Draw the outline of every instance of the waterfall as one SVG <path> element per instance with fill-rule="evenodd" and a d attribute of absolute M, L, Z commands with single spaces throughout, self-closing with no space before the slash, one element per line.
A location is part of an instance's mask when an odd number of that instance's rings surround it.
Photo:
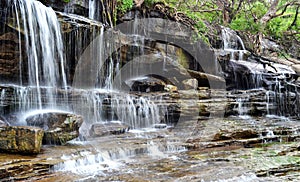
<path fill-rule="evenodd" d="M 249 100 L 249 97 L 245 97 L 247 98 L 239 98 L 237 99 L 238 107 L 237 109 L 238 111 L 239 116 L 242 117 L 247 118 L 248 111 L 249 109 L 249 105 L 248 107 L 249 103 L 248 104 Z"/>
<path fill-rule="evenodd" d="M 226 27 L 223 27 L 222 30 L 222 38 L 223 42 L 224 50 L 246 50 L 243 42 L 241 38 L 232 30 Z"/>
<path fill-rule="evenodd" d="M 55 107 L 56 103 L 55 102 L 56 88 L 61 87 L 66 88 L 67 84 L 65 70 L 65 62 L 63 52 L 63 45 L 60 26 L 55 13 L 51 8 L 44 6 L 41 2 L 33 0 L 28 0 L 24 1 L 20 0 L 16 0 L 11 2 L 16 16 L 16 28 L 23 31 L 24 35 L 25 47 L 20 47 L 21 50 L 25 50 L 27 54 L 27 60 L 28 73 L 20 73 L 20 75 L 28 75 L 28 86 L 35 88 L 35 97 L 32 102 L 36 102 L 36 109 L 42 109 L 44 102 L 48 103 L 48 107 Z M 45 88 L 46 92 L 42 93 L 41 88 Z M 26 57 L 22 57 L 21 62 L 25 61 Z M 19 32 L 19 39 L 21 42 L 22 38 Z M 20 63 L 20 67 L 24 66 L 24 63 Z M 25 78 L 21 78 L 20 82 Z M 41 94 L 46 94 L 45 97 Z"/>
<path fill-rule="evenodd" d="M 118 93 L 114 91 L 110 90 L 102 89 L 95 89 L 91 90 L 77 90 L 77 92 L 81 92 L 79 98 L 75 98 L 74 112 L 82 115 L 86 121 L 81 129 L 81 134 L 88 135 L 89 130 L 91 126 L 95 123 L 108 123 L 114 121 L 118 121 L 127 125 L 131 128 L 136 129 L 151 127 L 155 124 L 159 123 L 162 118 L 159 117 L 160 111 L 159 107 L 147 97 L 139 97 L 131 95 L 124 93 Z"/>
<path fill-rule="evenodd" d="M 4 106 L 4 102 L 6 94 L 6 90 L 4 89 L 2 89 L 0 96 L 0 107 L 3 107 Z M 1 109 L 0 114 L 3 114 L 3 112 Z"/>
<path fill-rule="evenodd" d="M 95 20 L 97 19 L 97 11 L 99 11 L 99 8 L 97 8 L 98 2 L 97 4 L 97 0 L 89 0 L 89 18 Z"/>

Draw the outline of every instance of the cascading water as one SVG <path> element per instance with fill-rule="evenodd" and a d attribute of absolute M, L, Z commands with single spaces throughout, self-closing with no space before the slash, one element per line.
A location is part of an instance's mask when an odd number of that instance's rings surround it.
<path fill-rule="evenodd" d="M 266 94 L 265 97 L 265 102 L 266 112 L 267 116 L 286 116 L 291 114 L 296 115 L 294 110 L 298 110 L 297 106 L 291 104 L 295 98 L 295 87 L 293 84 L 289 84 L 293 81 L 293 76 L 296 72 L 286 65 L 277 63 L 259 56 L 249 56 L 246 61 L 244 58 L 245 51 L 246 53 L 245 47 L 241 39 L 236 32 L 228 28 L 223 28 L 222 31 L 223 47 L 225 52 L 227 52 L 230 56 L 230 60 L 229 64 L 232 68 L 231 73 L 235 83 L 235 89 L 256 89 L 263 88 Z M 238 103 L 238 105 L 244 105 L 243 98 L 239 98 L 236 100 Z"/>
<path fill-rule="evenodd" d="M 236 33 L 236 32 L 226 27 L 224 27 L 223 26 L 222 31 L 223 49 L 230 52 L 230 59 L 233 60 L 243 60 L 243 56 L 246 51 L 244 44 L 241 38 Z"/>
<path fill-rule="evenodd" d="M 45 107 L 49 107 L 53 108 L 56 107 L 56 103 L 55 99 L 56 95 L 56 89 L 60 87 L 66 88 L 67 84 L 65 70 L 65 62 L 63 52 L 63 47 L 60 24 L 58 23 L 56 15 L 52 9 L 45 6 L 40 2 L 32 0 L 28 0 L 24 1 L 20 0 L 10 1 L 8 0 L 9 7 L 12 7 L 12 13 L 16 20 L 13 24 L 17 30 L 21 30 L 24 35 L 19 34 L 19 40 L 20 42 L 24 40 L 25 44 L 23 48 L 21 42 L 19 45 L 19 50 L 25 50 L 27 55 L 26 57 L 22 57 L 20 53 L 20 67 L 28 66 L 27 67 L 26 73 L 20 71 L 20 78 L 19 83 L 25 82 L 20 86 L 29 86 L 32 91 L 32 97 L 27 98 L 31 101 L 25 102 L 20 102 L 20 104 L 26 104 L 20 108 L 31 109 L 41 109 Z M 32 107 L 29 108 L 25 106 L 30 102 Z M 24 75 L 28 75 L 25 79 Z M 20 94 L 21 98 L 24 94 Z M 43 105 L 47 102 L 47 106 Z M 28 63 L 25 63 L 26 59 Z"/>

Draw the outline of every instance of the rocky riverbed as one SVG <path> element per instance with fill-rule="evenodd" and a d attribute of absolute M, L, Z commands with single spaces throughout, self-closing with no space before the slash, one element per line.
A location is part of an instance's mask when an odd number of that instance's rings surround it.
<path fill-rule="evenodd" d="M 210 27 L 214 35 L 207 38 L 213 42 L 209 47 L 200 39 L 195 42 L 196 34 L 194 30 L 196 23 L 185 15 L 174 11 L 162 3 L 154 3 L 153 7 L 141 6 L 142 1 L 136 1 L 136 7 L 116 17 L 117 5 L 116 1 L 93 1 L 73 0 L 69 2 L 24 0 L 14 1 L 1 1 L 0 56 L 0 151 L 0 181 L 177 181 L 299 181 L 300 157 L 300 126 L 299 119 L 300 103 L 299 60 L 296 56 L 280 58 L 273 48 L 278 47 L 275 42 L 265 41 L 265 55 L 256 55 L 243 40 L 247 38 L 240 32 L 236 32 L 225 27 Z M 33 151 L 25 148 L 21 144 L 28 142 L 34 145 Z M 30 130 L 32 135 L 20 132 L 27 126 Z M 2 131 L 12 128 L 16 129 L 8 134 Z M 113 20 L 118 24 L 112 31 Z M 53 9 L 43 6 L 50 5 Z"/>
<path fill-rule="evenodd" d="M 300 165 L 299 151 L 300 123 L 293 119 L 271 115 L 260 117 L 245 115 L 237 115 L 226 117 L 217 117 L 201 116 L 189 120 L 181 119 L 173 126 L 160 125 L 153 128 L 134 130 L 121 130 L 124 132 L 111 132 L 105 135 L 88 137 L 80 141 L 74 140 L 62 146 L 43 145 L 40 154 L 32 156 L 8 154 L 1 154 L 0 165 L 1 181 L 31 181 L 35 180 L 46 181 L 145 181 L 218 181 L 222 180 L 229 181 L 298 181 L 300 177 L 298 173 Z M 108 131 L 113 131 L 112 127 L 117 131 L 119 126 L 115 124 L 108 128 Z"/>

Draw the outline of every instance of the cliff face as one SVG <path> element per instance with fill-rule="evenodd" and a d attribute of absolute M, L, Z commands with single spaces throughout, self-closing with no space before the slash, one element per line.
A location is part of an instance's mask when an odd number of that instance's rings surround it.
<path fill-rule="evenodd" d="M 79 62 L 86 48 L 91 46 L 92 41 L 103 34 L 104 38 L 101 49 L 94 50 L 93 59 L 97 56 L 105 56 L 102 67 L 98 71 L 102 74 L 95 77 L 95 85 L 102 87 L 107 83 L 107 78 L 112 78 L 117 75 L 117 69 L 127 64 L 131 65 L 134 61 L 144 56 L 142 63 L 147 69 L 140 67 L 136 67 L 145 71 L 148 79 L 130 80 L 133 75 L 127 75 L 129 80 L 121 87 L 134 91 L 146 91 L 148 88 L 161 91 L 168 85 L 172 85 L 182 89 L 204 87 L 212 87 L 211 82 L 230 91 L 237 89 L 247 90 L 260 88 L 280 94 L 286 104 L 298 99 L 292 95 L 298 95 L 297 90 L 299 70 L 298 71 L 299 60 L 295 59 L 286 60 L 271 56 L 276 56 L 276 51 L 270 42 L 265 46 L 266 53 L 269 57 L 255 55 L 251 49 L 251 41 L 244 41 L 252 38 L 220 26 L 210 27 L 212 35 L 208 38 L 212 43 L 210 48 L 202 42 L 193 42 L 197 36 L 194 31 L 195 22 L 183 14 L 179 13 L 161 3 L 157 3 L 150 7 L 144 5 L 136 6 L 130 11 L 117 15 L 117 25 L 111 35 L 107 33 L 116 10 L 116 1 L 99 1 L 101 4 L 91 4 L 91 1 L 85 1 L 73 0 L 68 3 L 59 1 L 40 1 L 56 10 L 56 15 L 60 24 L 64 46 L 65 70 L 68 87 L 73 85 L 75 74 L 78 67 L 93 69 L 88 60 L 81 60 L 81 65 Z M 21 83 L 25 86 L 28 82 L 29 72 L 25 41 L 24 31 L 11 22 L 17 22 L 17 18 L 10 5 L 2 1 L 1 31 L 0 70 L 2 83 Z M 274 101 L 281 106 L 276 109 L 278 114 L 283 109 L 294 114 L 299 110 L 292 107 L 288 109 L 282 106 L 283 101 L 272 95 Z M 86 74 L 80 73 L 81 83 L 87 82 Z M 166 26 L 159 18 L 175 22 Z M 97 11 L 91 11 L 91 5 L 97 6 Z M 135 76 L 146 76 L 141 70 Z M 130 22 L 135 19 L 139 21 L 139 25 Z M 266 101 L 265 95 L 261 95 L 261 101 Z M 147 73 L 155 68 L 156 74 Z M 139 35 L 127 38 L 126 34 Z M 172 61 L 166 62 L 165 55 Z M 182 24 L 184 26 L 177 26 L 176 22 Z M 288 92 L 294 92 L 291 96 Z"/>
<path fill-rule="evenodd" d="M 21 57 L 26 55 L 24 50 L 24 52 L 23 53 L 20 49 L 22 42 L 19 41 L 18 36 L 15 32 L 7 32 L 9 33 L 2 34 L 0 37 L 0 72 L 1 82 L 12 83 L 18 83 L 20 77 L 21 71 L 20 69 L 25 69 L 26 67 L 24 63 L 20 59 Z M 22 67 L 19 65 L 23 63 L 24 64 Z"/>

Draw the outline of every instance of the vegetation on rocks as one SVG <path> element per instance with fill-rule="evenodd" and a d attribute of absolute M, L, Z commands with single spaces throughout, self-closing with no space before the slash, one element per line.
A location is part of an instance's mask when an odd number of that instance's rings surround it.
<path fill-rule="evenodd" d="M 134 4 L 133 1 L 134 0 L 117 0 L 117 10 L 122 13 L 124 13 L 132 8 Z"/>
<path fill-rule="evenodd" d="M 279 44 L 284 47 L 289 48 L 294 47 L 296 50 L 296 55 L 300 55 L 296 48 L 300 46 L 300 34 L 299 30 L 300 24 L 299 14 L 300 8 L 300 3 L 296 0 L 274 0 L 270 1 L 266 0 L 260 0 L 248 1 L 240 0 L 236 1 L 224 0 L 206 0 L 202 1 L 196 0 L 145 0 L 144 5 L 148 7 L 156 3 L 162 3 L 171 8 L 176 15 L 183 13 L 196 22 L 195 26 L 199 33 L 205 36 L 216 33 L 212 32 L 208 27 L 217 25 L 226 26 L 252 37 L 253 37 L 254 51 L 259 54 L 262 52 L 262 46 L 263 38 L 267 38 Z M 134 4 L 134 0 L 118 0 L 118 10 L 123 13 L 132 8 Z"/>

